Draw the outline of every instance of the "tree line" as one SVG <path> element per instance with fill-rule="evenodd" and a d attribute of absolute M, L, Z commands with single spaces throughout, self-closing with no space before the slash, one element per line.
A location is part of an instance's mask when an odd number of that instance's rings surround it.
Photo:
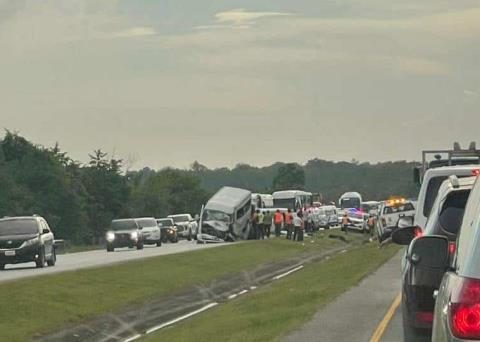
<path fill-rule="evenodd" d="M 289 188 L 301 188 L 320 193 L 325 200 L 336 200 L 344 191 L 359 191 L 368 199 L 384 199 L 391 195 L 413 196 L 417 193 L 411 176 L 414 163 L 402 162 L 392 162 L 379 164 L 334 162 L 315 159 L 303 165 L 292 163 L 279 163 L 260 168 L 240 163 L 233 169 L 226 168 L 210 169 L 195 161 L 189 170 L 166 168 L 158 171 L 146 168 L 136 171 L 126 171 L 122 161 L 100 150 L 93 151 L 88 157 L 88 162 L 82 163 L 74 160 L 57 145 L 51 148 L 34 144 L 18 134 L 8 131 L 0 142 L 0 217 L 38 214 L 46 218 L 53 228 L 57 238 L 67 239 L 78 244 L 99 243 L 112 219 L 124 217 L 140 217 L 144 216 L 163 217 L 169 214 L 182 213 L 199 213 L 201 207 L 216 190 L 225 185 L 240 187 L 256 192 L 268 192 Z"/>

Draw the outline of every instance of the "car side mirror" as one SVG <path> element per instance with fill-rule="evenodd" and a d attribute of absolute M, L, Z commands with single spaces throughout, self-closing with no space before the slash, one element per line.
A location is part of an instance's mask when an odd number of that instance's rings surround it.
<path fill-rule="evenodd" d="M 143 230 L 143 227 L 139 227 L 138 229 L 141 230 Z"/>
<path fill-rule="evenodd" d="M 448 247 L 449 243 L 447 238 L 442 236 L 437 236 L 423 236 L 418 238 L 413 241 L 409 249 L 407 256 L 412 264 L 421 266 L 426 268 L 443 269 L 447 269 L 449 266 L 449 252 Z"/>
<path fill-rule="evenodd" d="M 415 237 L 415 231 L 416 227 L 410 226 L 406 227 L 400 228 L 393 232 L 391 238 L 393 243 L 400 245 L 409 245 Z"/>
<path fill-rule="evenodd" d="M 46 228 L 45 227 L 42 231 L 42 235 L 45 234 L 47 234 L 51 232 Z"/>

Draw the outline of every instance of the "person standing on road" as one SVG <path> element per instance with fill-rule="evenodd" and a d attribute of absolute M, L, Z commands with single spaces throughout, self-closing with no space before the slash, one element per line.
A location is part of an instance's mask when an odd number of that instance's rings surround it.
<path fill-rule="evenodd" d="M 371 238 L 373 238 L 374 234 L 375 226 L 375 220 L 374 215 L 370 214 L 370 215 L 367 222 L 367 227 L 368 227 Z"/>
<path fill-rule="evenodd" d="M 342 230 L 344 230 L 345 234 L 348 234 L 348 230 L 349 220 L 348 215 L 345 213 L 342 218 Z"/>
<path fill-rule="evenodd" d="M 273 220 L 274 220 L 275 230 L 275 235 L 276 237 L 280 237 L 281 232 L 281 228 L 283 221 L 283 216 L 279 209 L 278 208 L 276 212 L 275 212 Z"/>
<path fill-rule="evenodd" d="M 303 224 L 304 224 L 303 220 L 297 214 L 293 219 L 294 232 L 293 235 L 293 241 L 296 241 L 300 238 L 300 233 L 303 228 Z M 303 240 L 303 235 L 302 238 Z"/>
<path fill-rule="evenodd" d="M 293 215 L 289 208 L 287 212 L 285 215 L 285 227 L 287 231 L 287 235 L 286 237 L 287 239 L 291 239 L 292 238 L 293 228 Z"/>
<path fill-rule="evenodd" d="M 270 238 L 271 229 L 272 223 L 272 219 L 273 219 L 272 215 L 268 209 L 264 215 L 264 235 L 268 238 Z"/>
<path fill-rule="evenodd" d="M 257 210 L 257 239 L 264 239 L 264 230 L 265 232 L 264 223 L 264 214 L 259 210 Z"/>

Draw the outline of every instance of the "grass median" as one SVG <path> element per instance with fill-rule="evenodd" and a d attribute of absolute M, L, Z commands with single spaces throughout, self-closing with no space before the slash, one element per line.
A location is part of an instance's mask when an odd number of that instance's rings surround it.
<path fill-rule="evenodd" d="M 143 340 L 147 342 L 166 341 L 193 341 L 197 342 L 228 341 L 232 342 L 257 341 L 275 341 L 294 329 L 299 327 L 312 318 L 317 310 L 357 283 L 366 276 L 392 257 L 400 249 L 394 245 L 380 250 L 376 245 L 366 245 L 339 255 L 321 263 L 307 265 L 304 269 L 287 278 L 260 289 L 246 296 L 219 306 L 190 320 L 165 329 Z"/>
<path fill-rule="evenodd" d="M 39 335 L 55 331 L 69 324 L 75 324 L 106 313 L 119 311 L 128 306 L 142 304 L 150 299 L 168 295 L 198 284 L 205 284 L 217 278 L 253 268 L 258 264 L 285 259 L 300 254 L 327 250 L 343 243 L 320 235 L 311 241 L 308 239 L 304 245 L 281 239 L 274 239 L 262 241 L 255 241 L 186 253 L 167 255 L 111 266 L 43 276 L 0 284 L 0 302 L 4 303 L 0 312 L 0 341 L 23 341 Z"/>

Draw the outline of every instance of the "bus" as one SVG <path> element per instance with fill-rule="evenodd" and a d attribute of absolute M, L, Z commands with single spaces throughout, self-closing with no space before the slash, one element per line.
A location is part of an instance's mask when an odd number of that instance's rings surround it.
<path fill-rule="evenodd" d="M 360 210 L 361 208 L 362 200 L 362 196 L 357 192 L 346 192 L 340 197 L 339 202 L 339 207 L 342 209 L 355 209 Z"/>
<path fill-rule="evenodd" d="M 273 193 L 273 203 L 275 208 L 286 208 L 295 211 L 305 206 L 310 207 L 313 203 L 313 197 L 312 193 L 307 192 L 299 190 L 287 190 L 283 191 L 278 191 Z"/>

